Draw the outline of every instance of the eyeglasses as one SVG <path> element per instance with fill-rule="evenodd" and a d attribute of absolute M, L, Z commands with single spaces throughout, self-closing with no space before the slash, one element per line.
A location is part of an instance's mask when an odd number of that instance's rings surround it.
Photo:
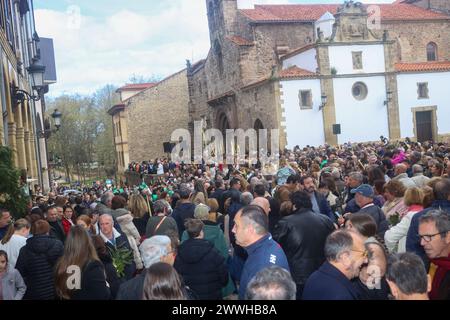
<path fill-rule="evenodd" d="M 448 231 L 441 232 L 435 233 L 437 234 L 427 235 L 420 235 L 420 234 L 418 235 L 421 240 L 423 239 L 426 242 L 431 242 L 434 236 L 435 237 L 437 235 L 441 235 L 445 234 L 450 231 L 450 230 L 446 230 Z"/>
<path fill-rule="evenodd" d="M 351 249 L 351 251 L 357 252 L 361 253 L 363 258 L 367 258 L 368 256 L 368 252 L 367 250 L 363 250 L 365 251 Z"/>

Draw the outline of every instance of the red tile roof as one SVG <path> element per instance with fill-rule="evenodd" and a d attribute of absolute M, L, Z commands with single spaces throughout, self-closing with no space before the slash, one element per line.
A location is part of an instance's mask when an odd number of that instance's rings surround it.
<path fill-rule="evenodd" d="M 293 66 L 283 70 L 279 73 L 279 77 L 284 79 L 293 78 L 313 78 L 318 76 L 318 74 L 298 67 L 297 66 Z"/>
<path fill-rule="evenodd" d="M 438 62 L 432 62 L 410 63 L 396 63 L 395 66 L 396 71 L 401 72 L 413 72 L 436 71 L 450 71 L 450 61 L 440 61 Z"/>
<path fill-rule="evenodd" d="M 320 4 L 304 5 L 294 4 L 292 5 L 255 5 L 254 9 L 241 9 L 240 12 L 254 22 L 310 22 L 318 20 L 327 11 L 335 15 L 338 7 L 342 4 L 327 4 L 329 5 Z M 450 19 L 448 15 L 438 13 L 418 7 L 413 5 L 401 3 L 395 4 L 377 4 L 381 10 L 381 19 L 386 21 L 395 20 L 407 21 L 408 20 Z"/>
<path fill-rule="evenodd" d="M 245 39 L 239 36 L 228 36 L 227 39 L 236 44 L 240 46 L 252 46 L 254 45 L 252 41 Z"/>
<path fill-rule="evenodd" d="M 152 87 L 158 84 L 159 83 L 141 83 L 139 84 L 127 84 L 124 86 L 117 89 L 118 92 L 125 91 L 135 91 L 144 90 Z"/>

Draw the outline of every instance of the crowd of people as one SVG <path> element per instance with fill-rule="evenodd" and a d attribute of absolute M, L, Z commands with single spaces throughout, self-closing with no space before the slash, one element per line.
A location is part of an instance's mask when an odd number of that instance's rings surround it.
<path fill-rule="evenodd" d="M 260 165 L 231 165 L 174 163 L 166 159 L 130 164 L 129 171 L 158 176 L 152 184 L 106 186 L 100 185 L 87 189 L 80 195 L 63 195 L 56 191 L 34 197 L 32 207 L 24 218 L 13 220 L 14 213 L 0 208 L 0 299 L 116 300 L 219 300 L 223 299 L 294 300 L 365 300 L 450 299 L 450 147 L 443 143 L 389 142 L 384 139 L 378 143 L 297 148 L 282 151 L 278 171 L 269 176 Z"/>

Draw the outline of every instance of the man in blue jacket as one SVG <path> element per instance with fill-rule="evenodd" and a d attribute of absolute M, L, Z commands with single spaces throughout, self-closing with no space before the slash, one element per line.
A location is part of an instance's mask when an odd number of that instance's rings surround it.
<path fill-rule="evenodd" d="M 239 299 L 244 299 L 248 284 L 253 277 L 261 270 L 269 266 L 276 265 L 281 267 L 289 271 L 289 267 L 287 259 L 280 245 L 273 240 L 271 235 L 268 231 L 268 217 L 260 206 L 250 205 L 239 210 L 234 220 L 235 224 L 233 228 L 236 238 L 236 243 L 245 248 L 248 254 L 248 257 L 243 268 L 240 280 L 239 295 Z"/>
<path fill-rule="evenodd" d="M 316 271 L 310 276 L 306 282 L 302 296 L 303 300 L 358 300 L 360 296 L 350 280 L 359 276 L 362 265 L 367 262 L 367 251 L 364 245 L 364 239 L 357 233 L 345 230 L 338 230 L 329 235 L 325 244 L 325 257 L 327 261 Z"/>
<path fill-rule="evenodd" d="M 429 211 L 439 209 L 445 212 L 450 215 L 450 179 L 443 178 L 435 184 L 433 188 L 434 200 L 431 207 L 425 209 L 419 212 L 414 215 L 411 221 L 410 227 L 408 231 L 406 243 L 406 251 L 414 253 L 421 257 L 424 262 L 428 271 L 429 261 L 427 257 L 423 248 L 420 243 L 420 238 L 418 233 L 419 225 L 419 219 Z"/>

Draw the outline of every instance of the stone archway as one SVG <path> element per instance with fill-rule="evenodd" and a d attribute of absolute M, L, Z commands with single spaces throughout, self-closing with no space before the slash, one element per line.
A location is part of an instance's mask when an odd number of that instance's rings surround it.
<path fill-rule="evenodd" d="M 232 129 L 231 128 L 227 115 L 223 112 L 220 112 L 217 118 L 217 129 L 219 129 L 225 137 L 227 128 L 228 129 Z"/>

